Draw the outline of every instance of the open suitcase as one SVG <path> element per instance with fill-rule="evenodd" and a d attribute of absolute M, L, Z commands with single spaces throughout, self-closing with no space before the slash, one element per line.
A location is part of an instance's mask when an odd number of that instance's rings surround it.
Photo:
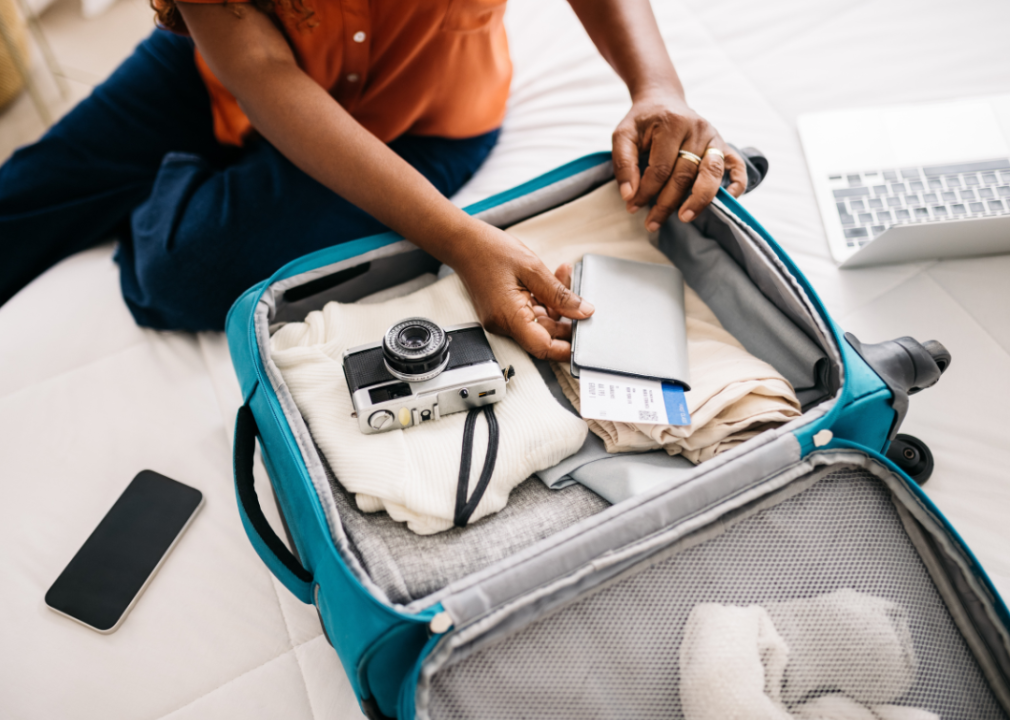
<path fill-rule="evenodd" d="M 833 323 L 804 277 L 762 227 L 724 190 L 716 202 L 694 222 L 737 261 L 751 282 L 821 349 L 828 360 L 801 417 L 615 505 L 605 507 L 420 597 L 399 597 L 379 580 L 352 531 L 361 524 L 334 481 L 268 352 L 271 325 L 301 318 L 331 300 L 349 302 L 438 268 L 438 263 L 392 232 L 350 242 L 297 259 L 245 293 L 231 309 L 226 331 L 245 402 L 238 414 L 235 441 L 236 486 L 243 526 L 263 561 L 295 596 L 315 607 L 365 712 L 370 718 L 573 718 L 862 717 L 797 704 L 845 693 L 863 703 L 905 706 L 866 718 L 1010 718 L 1010 615 L 972 553 L 910 476 L 924 480 L 931 468 L 928 450 L 913 438 L 896 435 L 911 393 L 935 383 L 950 359 L 938 343 L 920 344 L 910 338 L 864 346 Z M 712 653 L 694 662 L 684 634 L 696 632 L 706 608 L 739 613 L 761 607 L 777 618 L 793 606 L 791 632 L 806 623 L 804 634 L 782 632 L 795 658 L 806 656 L 824 672 L 799 676 L 786 665 L 786 689 L 775 715 L 754 707 L 736 715 L 723 703 L 754 679 L 743 676 L 723 687 L 701 672 Z M 613 177 L 609 153 L 590 155 L 466 209 L 503 228 L 582 196 Z M 253 488 L 253 460 L 257 437 L 294 556 L 267 523 Z M 856 596 L 899 622 L 901 667 L 880 659 L 889 652 L 873 624 L 845 603 Z M 768 646 L 760 646 L 759 661 L 768 663 Z"/>

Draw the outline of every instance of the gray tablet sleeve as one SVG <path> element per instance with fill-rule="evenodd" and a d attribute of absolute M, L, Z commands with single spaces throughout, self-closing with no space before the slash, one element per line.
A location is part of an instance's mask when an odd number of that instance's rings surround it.
<path fill-rule="evenodd" d="M 589 319 L 573 322 L 571 371 L 577 378 L 581 368 L 679 383 L 690 390 L 684 303 L 684 281 L 680 272 L 675 266 L 638 262 L 587 253 L 575 267 L 573 275 L 573 290 L 596 307 L 595 313 Z"/>

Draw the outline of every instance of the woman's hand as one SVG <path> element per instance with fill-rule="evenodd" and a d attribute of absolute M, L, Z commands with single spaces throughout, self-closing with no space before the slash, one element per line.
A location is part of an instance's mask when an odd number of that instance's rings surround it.
<path fill-rule="evenodd" d="M 483 325 L 488 331 L 512 337 L 528 352 L 536 357 L 564 362 L 570 358 L 571 323 L 562 319 L 585 319 L 593 313 L 594 307 L 569 290 L 571 266 L 561 265 L 556 276 L 551 274 L 542 261 L 519 240 L 487 224 L 487 230 L 468 243 L 465 255 L 450 263 L 464 281 Z"/>
<path fill-rule="evenodd" d="M 746 189 L 746 169 L 742 159 L 730 151 L 716 130 L 687 105 L 682 85 L 676 72 L 648 0 L 568 0 L 602 55 L 627 85 L 632 101 L 632 108 L 613 133 L 613 162 L 621 193 L 631 213 L 655 201 L 646 221 L 646 227 L 653 232 L 678 209 L 681 221 L 690 222 L 714 199 L 726 168 L 730 171 L 732 183 L 727 190 L 737 197 Z M 639 154 L 649 152 L 649 164 L 644 174 L 640 173 Z M 680 155 L 682 150 L 701 158 L 700 164 Z"/>
<path fill-rule="evenodd" d="M 684 222 L 690 222 L 713 200 L 720 186 L 725 169 L 729 168 L 732 184 L 726 189 L 737 198 L 747 187 L 746 169 L 742 159 L 728 147 L 714 127 L 692 110 L 676 89 L 665 92 L 651 92 L 635 99 L 631 109 L 613 133 L 613 163 L 622 197 L 632 213 L 651 202 L 656 201 L 646 219 L 646 226 L 651 233 L 679 208 L 679 218 Z M 639 171 L 639 154 L 647 151 L 649 155 L 649 163 L 644 174 Z M 702 158 L 701 165 L 679 154 L 682 149 Z M 707 152 L 712 147 L 724 154 L 725 160 L 716 152 Z"/>

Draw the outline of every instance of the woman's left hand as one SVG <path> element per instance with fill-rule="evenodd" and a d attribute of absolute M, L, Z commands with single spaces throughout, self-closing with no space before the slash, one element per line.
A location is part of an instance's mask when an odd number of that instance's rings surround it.
<path fill-rule="evenodd" d="M 738 198 L 746 188 L 747 176 L 743 160 L 728 147 L 714 127 L 692 110 L 676 91 L 652 93 L 635 98 L 631 109 L 613 133 L 613 163 L 621 194 L 630 213 L 652 202 L 656 202 L 646 218 L 646 227 L 653 232 L 676 211 L 681 221 L 690 222 L 714 199 L 722 181 L 724 170 L 728 168 L 732 182 L 726 190 Z M 649 163 L 644 174 L 639 171 L 639 154 L 649 151 Z M 701 158 L 700 164 L 680 154 L 682 150 Z"/>

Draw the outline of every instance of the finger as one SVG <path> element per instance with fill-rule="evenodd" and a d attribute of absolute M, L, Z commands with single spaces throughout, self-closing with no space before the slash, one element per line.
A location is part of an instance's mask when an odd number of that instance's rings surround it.
<path fill-rule="evenodd" d="M 562 315 L 552 308 L 547 308 L 541 305 L 534 305 L 533 309 L 536 317 L 538 318 L 545 317 L 556 321 L 561 319 Z"/>
<path fill-rule="evenodd" d="M 554 320 L 559 320 L 561 317 L 558 312 L 550 308 L 546 308 L 536 300 L 533 306 L 533 310 L 536 317 L 548 317 Z"/>
<path fill-rule="evenodd" d="M 671 121 L 653 128 L 648 167 L 643 174 L 637 192 L 629 204 L 635 210 L 646 205 L 658 196 L 671 177 L 678 159 L 678 153 L 686 138 L 686 129 L 684 125 Z"/>
<path fill-rule="evenodd" d="M 548 359 L 566 363 L 570 358 L 571 346 L 567 340 L 552 338 L 548 330 L 539 323 L 521 321 L 514 324 L 509 333 L 516 342 L 527 352 L 540 359 Z"/>
<path fill-rule="evenodd" d="M 572 279 L 573 267 L 566 262 L 559 266 L 555 272 L 555 277 L 567 288 L 572 289 Z M 554 320 L 560 320 L 562 315 L 552 308 L 547 308 L 547 315 Z"/>
<path fill-rule="evenodd" d="M 557 321 L 548 317 L 536 317 L 537 324 L 546 329 L 552 338 L 570 340 L 572 333 L 572 326 L 570 321 Z"/>
<path fill-rule="evenodd" d="M 706 208 L 715 197 L 721 185 L 724 169 L 724 160 L 717 153 L 707 152 L 704 156 L 691 190 L 690 196 L 683 202 L 679 212 L 679 217 L 682 222 L 690 222 Z M 708 147 L 714 147 L 714 143 Z"/>
<path fill-rule="evenodd" d="M 555 271 L 555 277 L 567 288 L 571 289 L 573 266 L 568 263 L 562 263 Z"/>
<path fill-rule="evenodd" d="M 679 207 L 690 192 L 699 171 L 699 165 L 691 159 L 678 155 L 671 177 L 657 198 L 655 204 L 646 218 L 646 228 L 651 232 L 655 232 Z M 685 141 L 682 149 L 701 157 L 708 144 L 709 136 L 689 136 Z"/>
<path fill-rule="evenodd" d="M 639 149 L 638 140 L 638 134 L 632 122 L 623 121 L 612 135 L 612 152 L 614 171 L 621 195 L 626 202 L 634 196 L 638 188 L 640 173 L 638 162 Z"/>
<path fill-rule="evenodd" d="M 583 319 L 590 316 L 594 310 L 593 306 L 574 293 L 554 276 L 549 274 L 546 268 L 540 262 L 539 267 L 531 268 L 519 278 L 526 287 L 549 312 L 552 308 L 562 316 L 577 319 Z"/>
<path fill-rule="evenodd" d="M 725 164 L 730 173 L 731 183 L 727 188 L 728 192 L 735 197 L 740 197 L 746 190 L 748 183 L 746 165 L 743 159 L 736 153 L 724 145 L 722 148 L 725 155 Z"/>
<path fill-rule="evenodd" d="M 561 319 L 560 314 L 553 310 L 546 308 L 541 305 L 534 305 L 533 309 L 535 316 L 538 320 L 541 318 L 545 318 L 557 321 Z"/>

